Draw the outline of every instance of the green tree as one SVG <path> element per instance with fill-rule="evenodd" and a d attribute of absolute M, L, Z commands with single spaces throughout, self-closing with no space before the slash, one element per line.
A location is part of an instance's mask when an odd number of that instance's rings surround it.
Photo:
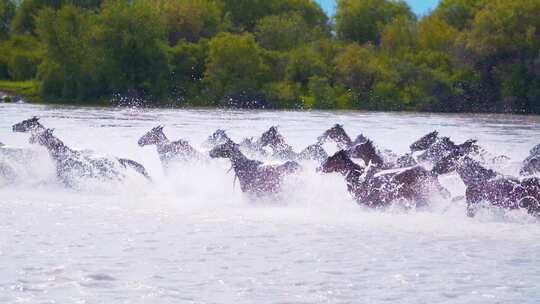
<path fill-rule="evenodd" d="M 288 64 L 286 70 L 286 80 L 293 82 L 300 83 L 302 87 L 307 87 L 310 78 L 314 76 L 325 77 L 330 74 L 329 67 L 325 62 L 324 58 L 313 45 L 307 45 L 292 51 L 289 55 Z"/>
<path fill-rule="evenodd" d="M 461 31 L 470 26 L 472 20 L 474 20 L 476 13 L 484 7 L 491 0 L 442 0 L 440 4 L 437 7 L 433 14 L 452 26 Z"/>
<path fill-rule="evenodd" d="M 263 47 L 270 50 L 285 51 L 295 48 L 317 37 L 317 29 L 311 29 L 303 17 L 296 13 L 288 13 L 281 15 L 276 15 L 265 17 L 259 20 L 255 29 L 255 35 L 259 44 Z"/>
<path fill-rule="evenodd" d="M 380 32 L 383 26 L 391 22 L 395 18 L 399 16 L 403 16 L 411 19 L 415 18 L 408 5 L 402 0 L 397 1 L 391 0 L 338 0 L 335 18 L 336 27 L 336 31 L 339 38 L 357 42 L 361 44 L 370 42 L 378 44 L 380 39 Z"/>
<path fill-rule="evenodd" d="M 264 106 L 264 101 L 261 95 L 263 82 L 268 78 L 269 67 L 263 61 L 262 50 L 255 40 L 252 34 L 246 33 L 238 35 L 227 33 L 221 33 L 209 41 L 209 54 L 207 59 L 205 76 L 204 81 L 208 86 L 211 95 L 221 104 L 250 107 Z"/>
<path fill-rule="evenodd" d="M 168 35 L 169 45 L 175 45 L 181 38 L 190 42 L 195 42 L 204 37 L 208 38 L 215 35 L 223 27 L 222 16 L 223 15 L 222 8 L 217 2 L 210 0 L 160 0 L 156 3 L 160 8 L 165 19 Z"/>
<path fill-rule="evenodd" d="M 44 60 L 40 68 L 40 79 L 42 83 L 41 90 L 43 95 L 50 98 L 57 97 L 71 100 L 92 98 L 100 95 L 100 72 L 98 68 L 103 64 L 97 50 L 94 46 L 95 34 L 95 18 L 94 14 L 86 12 L 79 8 L 71 5 L 66 5 L 57 11 L 48 8 L 41 10 L 36 19 L 36 31 L 44 46 L 45 52 Z"/>
<path fill-rule="evenodd" d="M 321 7 L 313 0 L 221 0 L 224 4 L 224 9 L 231 17 L 234 24 L 241 30 L 253 31 L 258 20 L 271 15 L 277 15 L 290 12 L 295 12 L 302 16 L 311 27 L 322 26 L 327 25 L 328 19 Z"/>
<path fill-rule="evenodd" d="M 104 63 L 103 64 L 105 76 L 112 91 L 134 99 L 148 96 L 159 97 L 165 93 L 169 71 L 166 47 L 166 36 L 165 25 L 161 21 L 158 9 L 150 0 L 116 1 L 105 1 L 99 15 L 98 22 L 100 26 L 97 38 L 99 45 L 103 52 Z"/>
<path fill-rule="evenodd" d="M 171 81 L 170 94 L 174 102 L 179 103 L 184 103 L 188 102 L 187 98 L 194 99 L 200 94 L 205 68 L 205 60 L 208 53 L 208 42 L 205 38 L 196 43 L 192 43 L 185 41 L 181 41 L 174 46 L 170 48 L 169 52 L 171 75 Z"/>
<path fill-rule="evenodd" d="M 88 9 L 97 9 L 101 4 L 102 0 L 22 0 L 20 3 L 12 22 L 11 27 L 14 32 L 20 34 L 34 34 L 35 24 L 34 18 L 38 15 L 40 9 L 49 8 L 56 10 L 60 9 L 64 5 L 72 5 Z"/>
<path fill-rule="evenodd" d="M 381 48 L 386 51 L 398 56 L 402 57 L 409 52 L 414 50 L 416 48 L 418 31 L 416 22 L 408 17 L 400 16 L 396 18 L 382 29 L 381 40 Z"/>
<path fill-rule="evenodd" d="M 16 9 L 15 3 L 11 0 L 0 0 L 0 39 L 3 39 L 7 37 L 9 30 L 11 21 L 15 15 Z"/>
<path fill-rule="evenodd" d="M 540 73 L 533 67 L 540 51 L 540 2 L 533 0 L 518 0 L 512 1 L 494 0 L 477 13 L 469 31 L 465 33 L 461 40 L 476 66 L 483 75 L 483 81 L 491 85 L 491 90 L 497 92 L 500 96 L 493 98 L 500 102 L 494 105 L 496 110 L 516 111 L 520 112 L 538 108 L 540 97 L 538 87 L 540 80 Z"/>

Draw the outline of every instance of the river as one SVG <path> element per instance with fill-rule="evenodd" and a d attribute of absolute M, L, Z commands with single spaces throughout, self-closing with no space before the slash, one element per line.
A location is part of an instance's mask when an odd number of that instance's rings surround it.
<path fill-rule="evenodd" d="M 340 122 L 353 137 L 362 132 L 382 147 L 401 153 L 407 151 L 410 143 L 434 129 L 458 142 L 473 138 L 494 155 L 505 154 L 512 160 L 499 169 L 508 174 L 515 174 L 530 148 L 540 142 L 540 116 L 334 112 L 239 111 L 70 107 L 17 104 L 0 104 L 0 142 L 10 146 L 34 149 L 39 156 L 28 163 L 29 168 L 17 183 L 0 186 L 0 303 L 538 303 L 540 296 L 540 224 L 521 212 L 486 211 L 473 218 L 466 217 L 464 202 L 436 201 L 428 210 L 416 211 L 390 210 L 374 211 L 361 208 L 349 197 L 342 176 L 319 174 L 307 163 L 303 172 L 288 180 L 279 201 L 250 202 L 234 184 L 227 160 L 215 160 L 207 164 L 180 165 L 164 176 L 155 148 L 137 146 L 137 139 L 152 127 L 162 123 L 170 139 L 184 138 L 199 148 L 208 135 L 218 128 L 224 128 L 234 140 L 258 135 L 274 124 L 297 151 L 312 142 L 326 129 Z M 131 158 L 144 164 L 154 179 L 152 183 L 134 178 L 122 184 L 92 184 L 77 190 L 67 189 L 55 180 L 54 169 L 45 150 L 29 145 L 27 134 L 11 132 L 11 125 L 36 115 L 70 146 Z M 454 195 L 463 195 L 463 186 L 456 176 L 447 176 L 442 180 Z"/>

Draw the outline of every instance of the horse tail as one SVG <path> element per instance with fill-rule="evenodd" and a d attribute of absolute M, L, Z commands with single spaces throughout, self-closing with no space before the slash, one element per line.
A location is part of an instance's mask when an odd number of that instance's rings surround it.
<path fill-rule="evenodd" d="M 143 165 L 139 163 L 129 159 L 118 158 L 119 163 L 126 168 L 129 167 L 133 169 L 137 172 L 142 175 L 146 178 L 151 181 L 151 179 L 148 173 Z"/>

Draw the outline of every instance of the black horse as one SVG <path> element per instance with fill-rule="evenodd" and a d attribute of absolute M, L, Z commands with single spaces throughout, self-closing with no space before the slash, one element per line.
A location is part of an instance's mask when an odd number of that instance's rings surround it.
<path fill-rule="evenodd" d="M 229 142 L 214 147 L 209 153 L 210 157 L 215 158 L 226 158 L 230 159 L 235 175 L 239 180 L 242 191 L 253 194 L 259 195 L 275 193 L 279 191 L 283 180 L 284 176 L 295 172 L 300 169 L 300 165 L 293 161 L 288 161 L 280 165 L 266 165 L 259 161 L 249 159 L 241 152 L 238 144 Z"/>
<path fill-rule="evenodd" d="M 344 125 L 336 124 L 334 126 L 327 130 L 320 136 L 319 135 L 317 144 L 322 144 L 329 140 L 333 141 L 338 145 L 339 149 L 346 149 L 358 144 L 365 143 L 368 139 L 362 134 L 358 135 L 354 141 L 351 138 L 344 129 L 343 126 Z"/>
<path fill-rule="evenodd" d="M 299 153 L 296 153 L 292 147 L 286 143 L 285 139 L 278 131 L 276 126 L 272 126 L 265 132 L 261 136 L 259 140 L 259 145 L 264 148 L 264 147 L 268 146 L 272 149 L 273 153 L 273 157 L 280 159 L 287 160 L 314 160 L 320 162 L 329 157 L 322 147 L 318 144 L 314 144 L 309 146 L 303 150 Z"/>
<path fill-rule="evenodd" d="M 267 157 L 268 153 L 260 145 L 258 140 L 253 140 L 253 138 L 244 138 L 239 144 L 242 151 L 244 151 L 251 155 L 258 157 Z M 213 133 L 209 136 L 205 143 L 207 147 L 208 146 L 212 148 L 218 145 L 226 143 L 234 143 L 234 141 L 227 135 L 225 130 L 219 129 Z"/>
<path fill-rule="evenodd" d="M 367 140 L 348 149 L 346 151 L 351 158 L 362 159 L 366 165 L 370 164 L 370 163 L 380 169 L 402 168 L 414 166 L 417 164 L 411 154 L 406 154 L 394 160 L 389 159 L 384 155 L 378 151 L 371 140 Z"/>
<path fill-rule="evenodd" d="M 474 216 L 481 202 L 486 202 L 492 205 L 506 209 L 526 209 L 529 214 L 538 215 L 540 211 L 540 179 L 536 178 L 528 178 L 520 180 L 516 178 L 504 176 L 490 169 L 486 168 L 481 164 L 464 153 L 456 151 L 442 159 L 433 167 L 433 172 L 437 174 L 445 174 L 456 171 L 463 181 L 466 187 L 467 215 Z"/>
<path fill-rule="evenodd" d="M 410 145 L 410 149 L 412 153 L 420 151 L 424 151 L 418 156 L 418 160 L 423 161 L 428 161 L 435 164 L 442 159 L 456 151 L 465 152 L 468 154 L 476 154 L 478 155 L 482 153 L 482 149 L 477 144 L 477 140 L 468 140 L 462 144 L 458 145 L 453 142 L 449 137 L 440 137 L 438 131 L 434 131 L 429 133 Z"/>
<path fill-rule="evenodd" d="M 142 147 L 149 145 L 156 145 L 156 148 L 163 166 L 166 168 L 174 161 L 181 161 L 204 160 L 207 158 L 194 148 L 186 141 L 181 139 L 173 142 L 171 142 L 163 132 L 163 126 L 157 126 L 152 129 L 141 137 L 138 141 L 138 145 Z"/>
<path fill-rule="evenodd" d="M 52 129 L 46 129 L 32 133 L 29 142 L 33 144 L 38 144 L 44 146 L 49 152 L 49 154 L 55 163 L 57 176 L 66 185 L 72 187 L 76 186 L 72 177 L 93 178 L 116 180 L 122 180 L 126 169 L 130 168 L 142 175 L 149 180 L 150 178 L 144 167 L 140 164 L 132 160 L 119 158 L 104 158 L 106 157 L 93 158 L 72 149 L 65 145 L 61 140 L 54 136 Z"/>
<path fill-rule="evenodd" d="M 448 191 L 442 187 L 438 181 L 437 176 L 420 166 L 417 166 L 399 170 L 392 170 L 380 171 L 371 167 L 365 169 L 352 161 L 346 151 L 341 150 L 326 160 L 321 166 L 319 170 L 326 173 L 338 172 L 345 176 L 348 190 L 358 203 L 373 208 L 384 208 L 397 201 L 404 201 L 410 206 L 421 207 L 427 205 L 431 195 L 436 192 L 443 196 L 448 196 Z"/>
<path fill-rule="evenodd" d="M 521 175 L 534 175 L 540 173 L 540 144 L 531 149 L 530 154 L 524 161 L 521 169 L 520 172 Z"/>

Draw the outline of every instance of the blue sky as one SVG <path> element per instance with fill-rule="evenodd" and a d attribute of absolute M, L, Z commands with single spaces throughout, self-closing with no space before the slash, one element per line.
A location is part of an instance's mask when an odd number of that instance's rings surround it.
<path fill-rule="evenodd" d="M 406 0 L 416 14 L 421 15 L 425 13 L 429 10 L 435 8 L 439 0 Z M 329 14 L 333 14 L 335 4 L 335 0 L 317 0 L 321 5 Z"/>

